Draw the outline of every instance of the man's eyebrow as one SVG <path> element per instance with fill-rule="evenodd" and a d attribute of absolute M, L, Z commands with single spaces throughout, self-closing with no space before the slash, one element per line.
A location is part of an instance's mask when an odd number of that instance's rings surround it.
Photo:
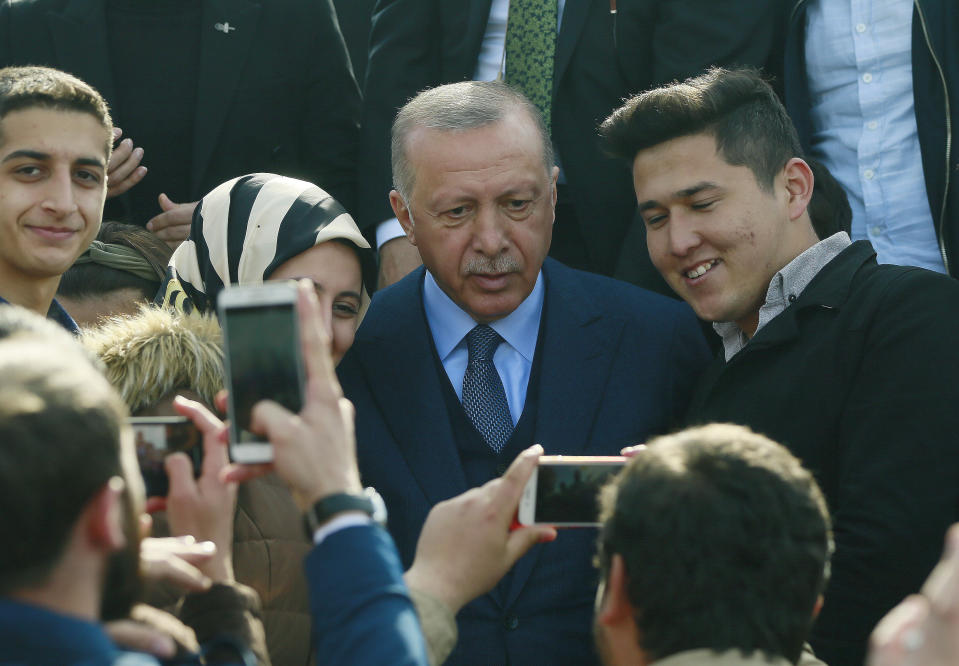
<path fill-rule="evenodd" d="M 680 198 L 687 198 L 708 189 L 716 189 L 720 186 L 715 183 L 707 181 L 703 181 L 688 188 L 676 192 L 675 195 Z"/>
<path fill-rule="evenodd" d="M 690 187 L 677 191 L 672 195 L 676 198 L 687 198 L 695 195 L 703 191 L 713 189 L 718 189 L 719 185 L 709 181 L 702 181 Z M 661 206 L 662 204 L 655 200 L 648 200 L 638 205 L 638 211 L 643 212 L 647 210 Z"/>
<path fill-rule="evenodd" d="M 90 166 L 98 167 L 102 169 L 105 168 L 105 161 L 101 159 L 97 158 L 78 158 L 75 163 L 79 165 Z"/>
<path fill-rule="evenodd" d="M 2 164 L 15 159 L 26 158 L 41 161 L 45 161 L 51 159 L 51 155 L 43 152 L 26 149 L 20 149 L 12 152 L 4 157 L 0 162 Z M 74 162 L 79 165 L 105 168 L 105 161 L 101 159 L 92 157 L 81 157 Z"/>
<path fill-rule="evenodd" d="M 46 160 L 50 159 L 51 155 L 46 153 L 25 149 L 20 149 L 12 152 L 3 158 L 0 163 L 5 163 L 11 160 L 21 158 L 26 158 L 38 160 Z"/>

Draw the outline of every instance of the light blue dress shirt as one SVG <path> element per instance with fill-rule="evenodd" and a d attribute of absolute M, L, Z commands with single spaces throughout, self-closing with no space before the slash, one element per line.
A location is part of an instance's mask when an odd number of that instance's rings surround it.
<path fill-rule="evenodd" d="M 911 45 L 913 0 L 813 0 L 808 4 L 805 46 L 806 63 L 813 128 L 811 156 L 825 164 L 847 192 L 853 215 L 851 234 L 853 240 L 869 239 L 877 253 L 879 262 L 918 266 L 945 273 L 925 188 L 914 107 Z"/>
<path fill-rule="evenodd" d="M 510 315 L 489 324 L 504 340 L 497 349 L 492 360 L 502 380 L 514 427 L 522 414 L 537 342 L 545 294 L 543 275 L 541 270 L 533 289 L 528 297 Z M 431 274 L 426 271 L 424 287 L 424 308 L 435 346 L 440 359 L 458 398 L 462 401 L 463 380 L 468 362 L 466 335 L 478 324 L 442 291 Z"/>

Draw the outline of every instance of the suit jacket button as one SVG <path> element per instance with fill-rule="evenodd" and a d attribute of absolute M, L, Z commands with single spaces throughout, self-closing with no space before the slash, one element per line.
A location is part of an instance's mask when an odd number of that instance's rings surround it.
<path fill-rule="evenodd" d="M 514 630 L 518 627 L 519 623 L 518 618 L 512 614 L 508 614 L 504 619 L 504 627 L 508 630 Z"/>

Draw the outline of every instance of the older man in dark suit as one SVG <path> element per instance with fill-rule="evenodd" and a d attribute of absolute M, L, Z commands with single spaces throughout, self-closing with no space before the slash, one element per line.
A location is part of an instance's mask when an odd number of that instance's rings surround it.
<path fill-rule="evenodd" d="M 535 107 L 513 89 L 498 82 L 460 82 L 421 93 L 398 113 L 393 132 L 393 167 L 398 189 L 390 194 L 393 209 L 426 265 L 376 296 L 351 348 L 339 368 L 345 393 L 356 405 L 359 462 L 365 481 L 380 490 L 390 510 L 390 528 L 405 564 L 412 561 L 418 535 L 431 506 L 499 475 L 520 451 L 537 442 L 550 454 L 617 455 L 621 448 L 667 430 L 683 413 L 693 384 L 709 356 L 697 322 L 686 305 L 607 278 L 574 270 L 546 257 L 552 235 L 557 175 L 544 125 Z M 582 664 L 595 660 L 589 628 L 597 578 L 591 563 L 595 532 L 576 529 L 532 550 L 493 592 L 465 607 L 459 614 L 460 642 L 449 663 Z"/>

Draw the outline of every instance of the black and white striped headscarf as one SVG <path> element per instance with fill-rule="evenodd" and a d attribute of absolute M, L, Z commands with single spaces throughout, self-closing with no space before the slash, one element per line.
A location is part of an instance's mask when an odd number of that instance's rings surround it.
<path fill-rule="evenodd" d="M 260 284 L 283 263 L 320 243 L 338 239 L 349 242 L 357 249 L 367 292 L 375 279 L 375 266 L 370 246 L 351 217 L 339 203 L 323 190 L 311 183 L 273 174 L 256 173 L 240 177 L 221 184 L 201 199 L 194 213 L 189 239 L 179 246 L 170 259 L 166 279 L 156 299 L 158 303 L 189 313 L 195 309 L 203 312 L 215 309 L 217 294 L 228 284 Z"/>

